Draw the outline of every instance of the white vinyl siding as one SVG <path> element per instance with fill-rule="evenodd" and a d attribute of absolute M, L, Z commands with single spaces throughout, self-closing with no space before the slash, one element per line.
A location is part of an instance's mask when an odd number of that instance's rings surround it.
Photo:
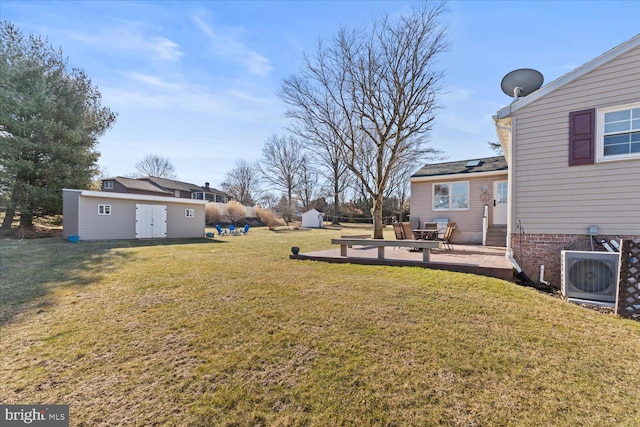
<path fill-rule="evenodd" d="M 640 48 L 636 48 L 603 65 L 578 79 L 563 86 L 521 109 L 514 117 L 513 124 L 513 218 L 514 224 L 519 222 L 527 233 L 585 234 L 589 225 L 597 225 L 602 234 L 617 235 L 640 234 L 640 159 L 604 162 L 588 165 L 568 167 L 569 112 L 592 108 L 601 109 L 640 102 L 640 74 L 637 70 L 640 63 Z"/>

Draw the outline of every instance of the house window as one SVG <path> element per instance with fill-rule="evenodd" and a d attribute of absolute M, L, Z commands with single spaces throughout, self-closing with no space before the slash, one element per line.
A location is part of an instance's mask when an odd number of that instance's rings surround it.
<path fill-rule="evenodd" d="M 185 217 L 188 218 L 193 218 L 195 217 L 195 213 L 194 209 L 185 209 Z"/>
<path fill-rule="evenodd" d="M 98 215 L 111 215 L 111 205 L 109 204 L 98 204 Z"/>
<path fill-rule="evenodd" d="M 467 210 L 469 207 L 469 182 L 455 182 L 453 183 L 441 183 L 433 184 L 433 210 Z"/>
<path fill-rule="evenodd" d="M 597 119 L 597 126 L 598 160 L 611 160 L 631 158 L 636 158 L 640 157 L 640 103 L 614 107 L 598 110 Z"/>
<path fill-rule="evenodd" d="M 175 197 L 179 198 L 180 196 L 180 192 L 179 190 L 175 190 L 174 193 Z"/>
<path fill-rule="evenodd" d="M 112 181 L 104 181 L 104 189 L 106 190 L 110 190 L 114 188 L 114 182 Z"/>

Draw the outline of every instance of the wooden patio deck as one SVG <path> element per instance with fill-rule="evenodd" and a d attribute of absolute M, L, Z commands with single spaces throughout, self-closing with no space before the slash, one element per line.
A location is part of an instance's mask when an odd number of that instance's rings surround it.
<path fill-rule="evenodd" d="M 465 245 L 453 244 L 453 250 L 431 249 L 431 258 L 429 262 L 422 262 L 422 252 L 413 252 L 405 248 L 389 248 L 385 253 L 385 260 L 378 259 L 377 248 L 368 246 L 355 246 L 349 250 L 348 256 L 340 256 L 340 246 L 327 250 L 290 255 L 291 259 L 320 261 L 334 263 L 346 263 L 372 265 L 409 266 L 452 271 L 482 275 L 507 280 L 513 280 L 513 267 L 505 257 L 505 248 L 471 245 Z"/>

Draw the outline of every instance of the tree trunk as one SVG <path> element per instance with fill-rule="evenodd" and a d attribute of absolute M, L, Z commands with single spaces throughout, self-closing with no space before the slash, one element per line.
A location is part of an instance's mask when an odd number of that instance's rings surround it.
<path fill-rule="evenodd" d="M 339 216 L 339 193 L 338 195 L 339 187 L 338 181 L 337 178 L 334 182 L 334 213 L 333 218 L 332 225 L 339 225 L 338 214 Z"/>
<path fill-rule="evenodd" d="M 382 192 L 373 199 L 373 205 L 371 209 L 372 216 L 374 229 L 373 236 L 374 239 L 384 239 L 383 232 L 383 217 L 382 213 L 383 199 Z"/>
<path fill-rule="evenodd" d="M 21 212 L 20 219 L 20 227 L 22 228 L 29 229 L 29 230 L 33 228 L 33 216 L 32 212 Z"/>
<path fill-rule="evenodd" d="M 15 209 L 8 207 L 7 207 L 2 225 L 0 229 L 5 230 L 10 230 L 11 228 L 12 222 L 15 215 Z"/>

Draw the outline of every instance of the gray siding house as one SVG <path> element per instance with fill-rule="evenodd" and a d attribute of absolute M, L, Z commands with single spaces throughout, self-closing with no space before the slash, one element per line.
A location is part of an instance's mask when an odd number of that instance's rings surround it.
<path fill-rule="evenodd" d="M 561 280 L 561 249 L 588 250 L 590 245 L 589 226 L 597 226 L 599 238 L 640 238 L 640 34 L 523 98 L 519 99 L 497 112 L 494 118 L 497 132 L 509 166 L 508 251 L 530 277 L 537 277 L 541 265 L 545 265 L 546 279 L 559 287 Z"/>
<path fill-rule="evenodd" d="M 205 236 L 205 209 L 206 201 L 160 196 L 68 189 L 63 189 L 63 237 L 67 238 L 72 235 L 78 235 L 80 240 L 97 240 L 151 238 L 197 238 Z"/>
<path fill-rule="evenodd" d="M 507 198 L 508 167 L 504 155 L 486 158 L 431 164 L 427 164 L 410 177 L 411 190 L 411 218 L 418 218 L 421 224 L 444 218 L 457 223 L 452 238 L 453 243 L 484 244 L 495 246 L 506 246 Z"/>

